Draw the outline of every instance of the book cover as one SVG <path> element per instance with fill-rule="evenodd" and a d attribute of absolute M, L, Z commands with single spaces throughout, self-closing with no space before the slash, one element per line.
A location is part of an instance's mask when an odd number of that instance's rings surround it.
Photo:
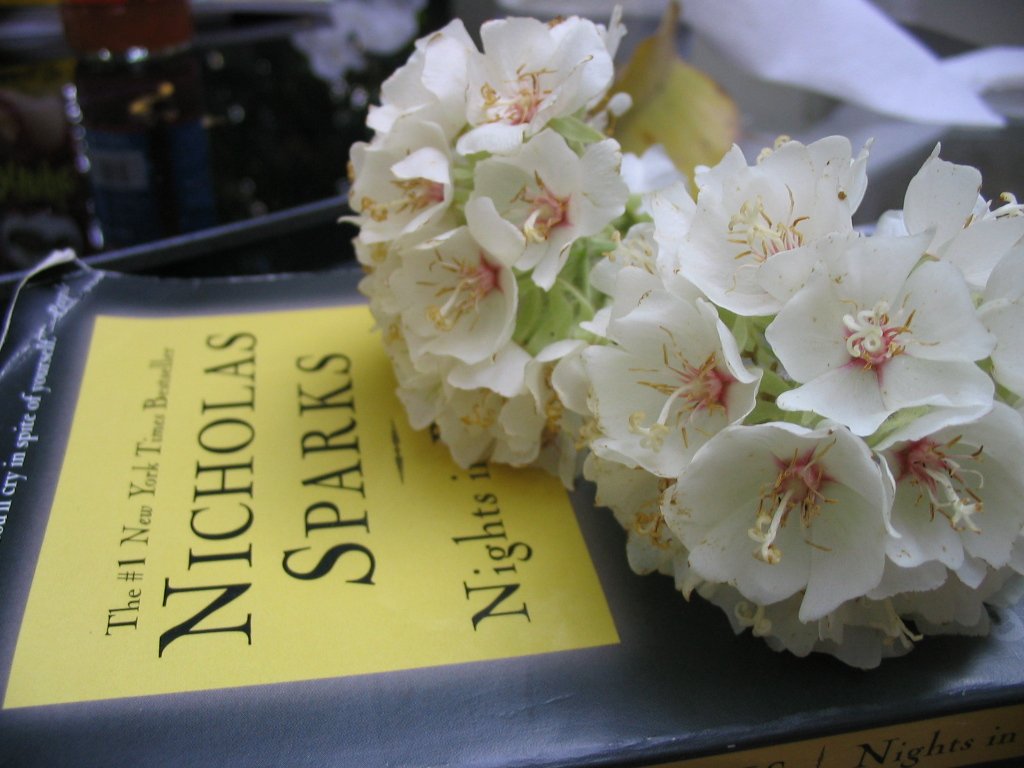
<path fill-rule="evenodd" d="M 930 638 L 912 653 L 866 673 L 829 658 L 795 659 L 731 631 L 718 609 L 683 600 L 667 578 L 634 576 L 625 562 L 623 533 L 585 485 L 570 494 L 544 473 L 481 465 L 461 470 L 427 432 L 410 431 L 392 389 L 390 366 L 356 287 L 359 273 L 347 268 L 328 273 L 225 280 L 171 280 L 80 269 L 23 292 L 0 358 L 0 765 L 535 766 L 629 765 L 968 766 L 1024 754 L 1024 611 L 1002 611 L 989 638 Z"/>

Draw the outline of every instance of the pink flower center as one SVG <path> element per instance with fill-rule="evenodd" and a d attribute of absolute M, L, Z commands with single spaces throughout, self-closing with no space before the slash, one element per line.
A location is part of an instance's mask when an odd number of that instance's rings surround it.
<path fill-rule="evenodd" d="M 393 214 L 414 213 L 444 201 L 445 189 L 443 184 L 423 178 L 416 178 L 391 181 L 401 192 L 400 196 L 388 202 L 380 202 L 368 196 L 364 196 L 359 203 L 358 210 L 377 222 L 384 222 Z"/>
<path fill-rule="evenodd" d="M 560 197 L 553 192 L 538 175 L 535 175 L 536 191 L 532 192 L 525 187 L 518 193 L 515 199 L 524 203 L 529 207 L 529 212 L 522 226 L 522 231 L 529 243 L 538 243 L 546 241 L 555 228 L 569 225 L 569 208 L 571 196 Z"/>
<path fill-rule="evenodd" d="M 799 226 L 810 217 L 805 216 L 793 217 L 793 211 L 795 204 L 790 192 L 790 224 L 782 220 L 775 221 L 768 215 L 761 197 L 745 201 L 737 213 L 732 216 L 728 225 L 729 242 L 746 247 L 734 258 L 739 259 L 749 256 L 761 264 L 775 254 L 802 246 L 804 242 L 804 236 L 799 230 Z"/>
<path fill-rule="evenodd" d="M 965 469 L 947 453 L 961 440 L 959 436 L 947 443 L 940 444 L 928 438 L 909 442 L 895 454 L 898 471 L 897 482 L 916 486 L 921 492 L 919 499 L 926 499 L 933 520 L 936 512 L 943 514 L 955 530 L 980 531 L 972 517 L 983 510 L 983 502 L 977 492 L 969 486 L 968 480 L 973 477 L 977 486 L 981 488 L 981 473 L 976 470 Z M 958 457 L 962 459 L 978 460 L 982 454 L 982 448 L 973 453 Z"/>
<path fill-rule="evenodd" d="M 500 284 L 499 280 L 500 270 L 498 266 L 492 263 L 481 253 L 479 257 L 479 261 L 475 267 L 464 271 L 464 280 L 471 290 L 475 291 L 477 301 L 481 300 L 495 290 L 500 290 Z"/>
<path fill-rule="evenodd" d="M 802 455 L 795 454 L 789 461 L 774 457 L 779 473 L 772 488 L 773 496 L 787 495 L 793 506 L 800 506 L 805 524 L 818 512 L 820 502 L 824 499 L 822 488 L 832 480 L 818 461 L 820 457 L 815 455 L 815 450 L 811 449 Z"/>
<path fill-rule="evenodd" d="M 905 351 L 905 344 L 900 341 L 903 334 L 909 334 L 913 312 L 905 323 L 894 322 L 890 315 L 889 304 L 885 301 L 878 301 L 872 309 L 859 311 L 855 314 L 847 314 L 843 316 L 844 331 L 847 351 L 851 358 L 861 361 L 866 368 L 878 368 L 889 360 Z"/>
<path fill-rule="evenodd" d="M 679 389 L 680 396 L 687 402 L 689 410 L 699 411 L 720 408 L 724 410 L 728 388 L 735 380 L 729 373 L 716 367 L 716 355 L 713 354 L 698 367 L 687 362 L 681 370 L 676 371 L 682 383 Z"/>
<path fill-rule="evenodd" d="M 444 201 L 444 184 L 423 178 L 410 179 L 392 182 L 403 191 L 405 204 L 410 210 L 419 210 Z"/>
<path fill-rule="evenodd" d="M 542 88 L 540 78 L 546 71 L 542 70 L 537 72 L 519 73 L 510 94 L 504 97 L 494 88 L 488 84 L 483 85 L 482 92 L 485 108 L 492 122 L 501 122 L 513 125 L 521 125 L 530 123 L 540 110 L 544 100 L 552 92 Z"/>
<path fill-rule="evenodd" d="M 643 445 L 658 451 L 670 430 L 667 425 L 675 407 L 679 406 L 676 417 L 676 422 L 687 419 L 696 412 L 713 410 L 719 408 L 725 411 L 728 388 L 735 380 L 728 372 L 717 368 L 717 356 L 713 352 L 701 365 L 696 366 L 684 359 L 675 367 L 669 364 L 670 352 L 668 346 L 663 346 L 665 367 L 675 375 L 676 382 L 638 380 L 639 384 L 654 389 L 668 397 L 656 421 L 649 427 L 641 426 L 645 416 L 641 410 L 630 415 L 630 429 L 636 434 L 644 435 Z M 681 430 L 684 444 L 688 442 L 687 428 L 684 423 Z"/>
<path fill-rule="evenodd" d="M 436 297 L 445 299 L 442 305 L 430 305 L 427 309 L 428 317 L 440 331 L 450 331 L 465 315 L 476 313 L 480 304 L 494 291 L 501 291 L 500 280 L 500 267 L 490 262 L 481 252 L 478 261 L 474 263 L 467 261 L 446 261 L 439 258 L 432 266 L 438 265 L 442 270 L 452 274 L 436 292 Z"/>
<path fill-rule="evenodd" d="M 806 529 L 821 510 L 821 505 L 829 501 L 823 492 L 825 487 L 833 481 L 819 461 L 831 447 L 831 443 L 820 450 L 817 446 L 801 455 L 795 452 L 790 459 L 774 458 L 778 473 L 774 481 L 762 490 L 754 527 L 748 530 L 748 536 L 760 545 L 754 552 L 756 558 L 768 564 L 775 564 L 781 560 L 782 552 L 774 542 L 781 527 L 785 525 L 792 510 L 799 508 L 801 523 Z"/>

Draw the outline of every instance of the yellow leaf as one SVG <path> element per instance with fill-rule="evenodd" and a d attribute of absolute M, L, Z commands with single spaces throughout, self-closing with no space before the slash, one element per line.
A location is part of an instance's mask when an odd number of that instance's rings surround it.
<path fill-rule="evenodd" d="M 639 154 L 654 144 L 662 144 L 679 169 L 691 178 L 695 165 L 715 165 L 736 140 L 740 115 L 735 103 L 709 76 L 683 61 L 676 51 L 676 34 L 678 22 L 678 6 L 670 1 L 657 33 L 639 43 L 630 59 L 622 69 L 612 92 L 626 92 L 632 97 L 633 105 L 614 125 L 613 134 L 625 150 Z"/>

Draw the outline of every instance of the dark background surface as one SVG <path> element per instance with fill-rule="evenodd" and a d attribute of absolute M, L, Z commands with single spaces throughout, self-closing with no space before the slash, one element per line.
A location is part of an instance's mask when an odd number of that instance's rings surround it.
<path fill-rule="evenodd" d="M 213 224 L 192 232 L 167 231 L 158 238 L 134 243 L 113 243 L 103 236 L 90 195 L 89 178 L 79 158 L 71 215 L 83 234 L 81 253 L 96 266 L 138 272 L 183 275 L 253 274 L 324 269 L 351 260 L 352 227 L 336 221 L 346 211 L 346 168 L 350 144 L 369 137 L 364 123 L 368 106 L 378 100 L 379 85 L 407 56 L 412 41 L 392 54 L 365 54 L 362 67 L 349 70 L 342 80 L 329 82 L 316 74 L 295 36 L 330 25 L 325 2 L 249 3 L 207 0 L 194 6 L 195 32 L 189 53 L 199 69 L 202 122 L 209 145 L 210 175 L 216 202 Z M 1009 123 L 1002 129 L 943 128 L 882 121 L 869 165 L 869 186 L 855 222 L 868 225 L 887 209 L 902 207 L 902 194 L 915 171 L 940 140 L 944 159 L 977 166 L 983 173 L 983 195 L 992 199 L 1004 191 L 1024 193 L 1024 119 L 1011 102 Z M 854 138 L 876 127 L 871 117 L 822 97 L 786 92 L 779 86 L 751 84 L 712 57 L 685 29 L 680 29 L 679 51 L 710 71 L 736 99 L 743 117 L 739 142 L 750 157 L 781 130 L 807 142 L 838 131 Z M 46 88 L 66 102 L 67 84 L 75 81 L 75 57 L 66 45 L 56 5 L 34 8 L 0 7 L 0 88 Z M 949 24 L 948 3 L 930 6 L 936 19 L 925 18 L 924 10 L 893 0 L 875 0 L 940 55 L 953 55 L 986 43 L 1024 42 L 1024 22 L 1010 13 L 1003 24 Z M 438 28 L 455 15 L 464 18 L 472 35 L 483 18 L 504 12 L 498 0 L 430 0 L 418 17 L 419 35 Z M 0 242 L 0 293 L 5 294 L 31 261 L 9 257 Z M 627 15 L 626 50 L 653 27 L 652 19 Z M 62 242 L 55 235 L 52 243 L 34 242 L 38 257 Z M 80 145 L 62 148 L 59 162 L 70 163 Z M 0 219 L 17 205 L 0 197 Z M 994 6 L 986 2 L 975 11 L 980 20 Z M 0 144 L 0 158 L 15 151 Z M 782 109 L 787 125 L 780 128 L 778 110 Z"/>

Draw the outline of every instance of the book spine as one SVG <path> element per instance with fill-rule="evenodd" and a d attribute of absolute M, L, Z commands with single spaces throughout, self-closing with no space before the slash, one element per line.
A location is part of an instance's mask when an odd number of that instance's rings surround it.
<path fill-rule="evenodd" d="M 1024 703 L 1002 707 L 986 709 L 763 747 L 659 764 L 656 768 L 959 768 L 1024 757 Z"/>

